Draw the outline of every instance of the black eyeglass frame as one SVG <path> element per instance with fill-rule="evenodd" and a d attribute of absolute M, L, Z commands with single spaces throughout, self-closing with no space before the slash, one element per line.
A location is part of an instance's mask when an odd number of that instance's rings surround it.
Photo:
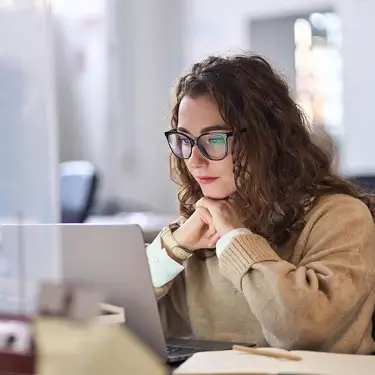
<path fill-rule="evenodd" d="M 193 147 L 197 146 L 201 153 L 208 159 L 214 161 L 219 161 L 223 160 L 227 157 L 228 153 L 228 138 L 232 136 L 236 133 L 242 133 L 247 131 L 246 127 L 236 131 L 225 132 L 227 131 L 211 131 L 200 134 L 198 137 L 194 138 L 190 136 L 183 132 L 181 132 L 176 129 L 174 129 L 164 132 L 170 149 L 174 155 L 178 158 L 186 160 L 190 158 L 192 153 Z M 216 134 L 224 136 L 225 140 L 225 155 L 220 158 L 211 158 L 207 153 L 203 146 L 200 146 L 199 141 L 200 138 L 211 134 Z M 183 157 L 176 154 L 173 149 L 169 140 L 169 136 L 174 134 L 179 134 L 185 137 L 189 140 L 191 146 L 189 155 L 187 157 Z"/>

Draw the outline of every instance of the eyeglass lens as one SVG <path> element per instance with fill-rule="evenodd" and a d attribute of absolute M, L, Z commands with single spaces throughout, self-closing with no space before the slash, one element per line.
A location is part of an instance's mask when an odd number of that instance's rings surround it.
<path fill-rule="evenodd" d="M 222 133 L 209 133 L 200 136 L 197 140 L 197 144 L 200 150 L 204 155 L 210 159 L 214 160 L 218 160 L 222 159 L 226 156 L 227 152 L 227 135 Z M 192 149 L 192 143 L 190 139 L 186 135 L 179 133 L 173 133 L 168 135 L 168 140 L 169 144 L 172 151 L 177 157 L 186 159 L 190 157 Z"/>

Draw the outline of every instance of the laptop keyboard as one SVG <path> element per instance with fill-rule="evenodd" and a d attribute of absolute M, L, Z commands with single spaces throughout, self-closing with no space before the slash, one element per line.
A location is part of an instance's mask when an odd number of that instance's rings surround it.
<path fill-rule="evenodd" d="M 168 355 L 174 354 L 178 354 L 180 352 L 185 351 L 197 352 L 210 351 L 213 349 L 199 348 L 187 347 L 179 346 L 167 345 L 167 351 Z"/>
<path fill-rule="evenodd" d="M 170 354 L 175 354 L 185 349 L 186 348 L 180 347 L 179 347 L 171 345 L 167 345 L 167 353 Z"/>

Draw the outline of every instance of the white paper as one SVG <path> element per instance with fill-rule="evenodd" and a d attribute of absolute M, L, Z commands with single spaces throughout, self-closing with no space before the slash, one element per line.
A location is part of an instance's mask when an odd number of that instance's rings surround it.
<path fill-rule="evenodd" d="M 254 374 L 258 373 L 267 374 L 276 374 L 289 373 L 319 375 L 351 375 L 355 374 L 368 375 L 374 375 L 375 371 L 375 356 L 334 354 L 302 351 L 293 351 L 292 353 L 299 355 L 303 358 L 301 361 L 295 361 L 273 358 L 236 351 L 217 351 L 215 352 L 205 352 L 196 354 L 175 370 L 174 374 L 182 375 L 193 374 Z"/>

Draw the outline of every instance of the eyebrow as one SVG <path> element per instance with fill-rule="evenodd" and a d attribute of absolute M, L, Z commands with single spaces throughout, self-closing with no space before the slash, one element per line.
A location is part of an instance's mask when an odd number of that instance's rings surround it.
<path fill-rule="evenodd" d="M 219 125 L 214 125 L 206 127 L 204 127 L 201 131 L 201 133 L 204 133 L 212 131 L 227 131 L 232 129 L 227 125 L 225 124 L 217 124 Z M 177 127 L 177 130 L 188 134 L 191 134 L 186 128 L 182 127 Z"/>

